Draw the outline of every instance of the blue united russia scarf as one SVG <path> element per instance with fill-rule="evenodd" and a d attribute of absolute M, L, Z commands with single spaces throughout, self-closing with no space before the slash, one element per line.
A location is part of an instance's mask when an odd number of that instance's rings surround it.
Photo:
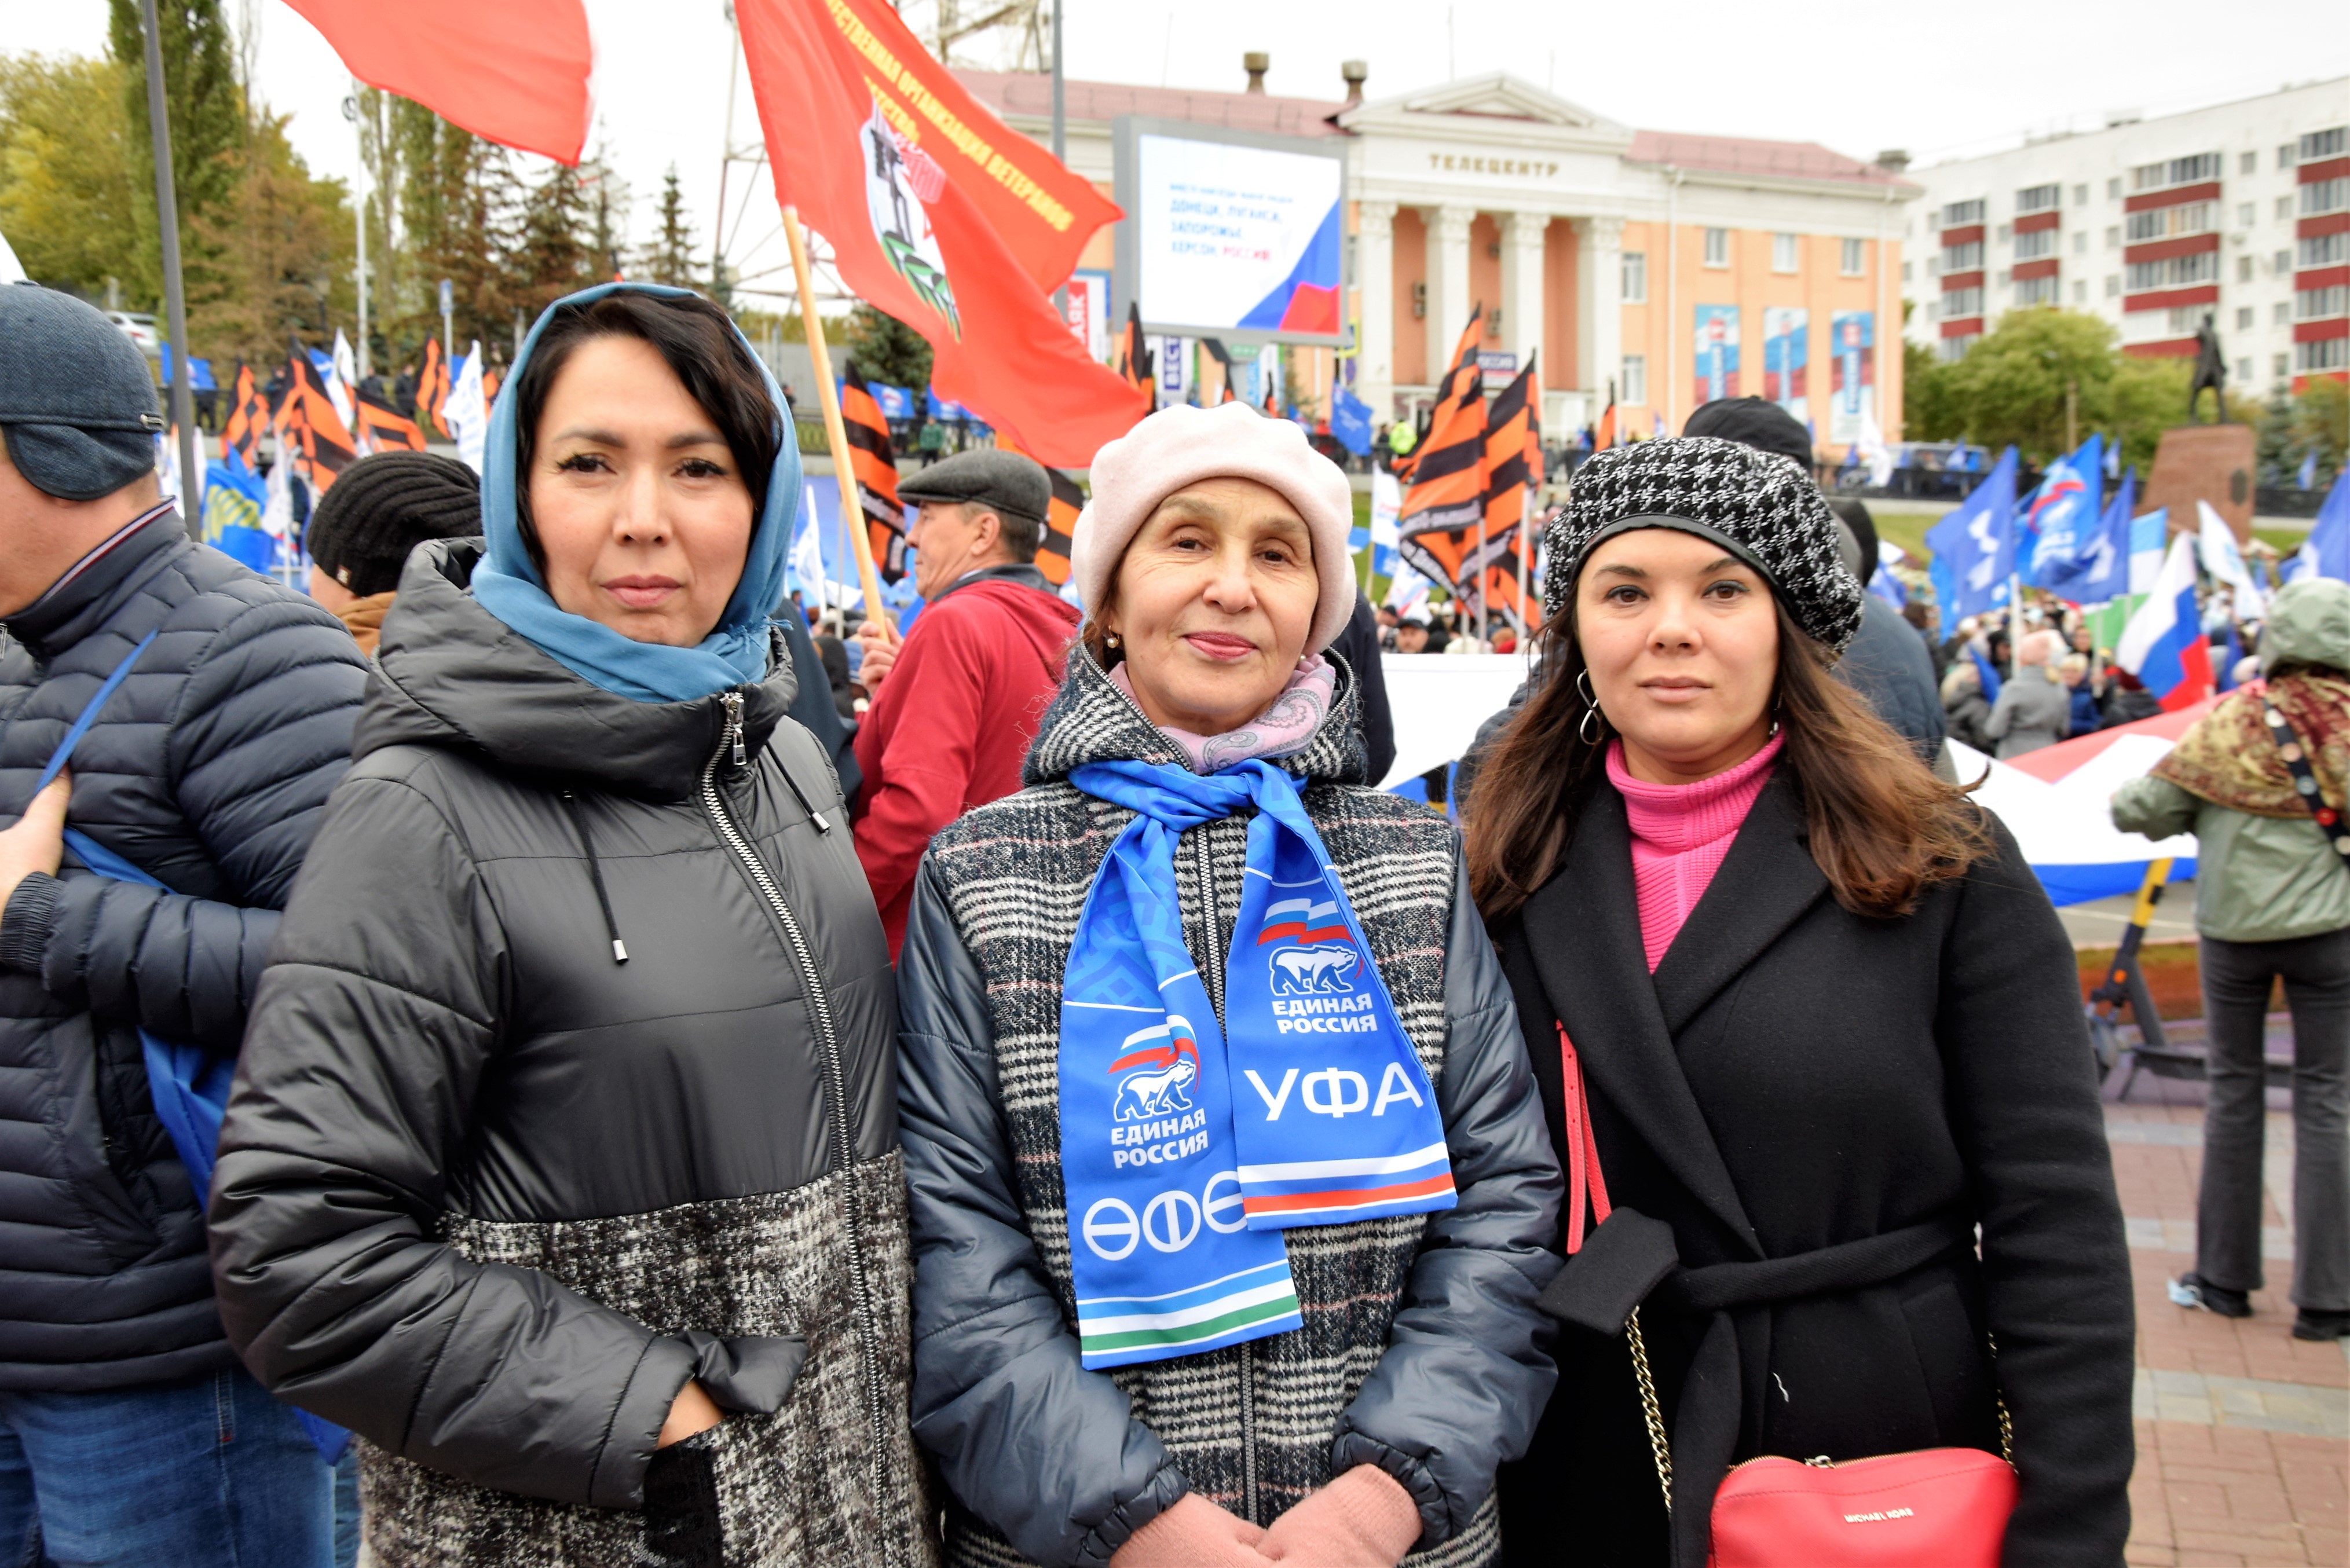
<path fill-rule="evenodd" d="M 1292 779 L 1258 759 L 1202 777 L 1183 767 L 1125 762 L 1085 765 L 1069 775 L 1077 789 L 1139 813 L 1113 845 L 1081 911 L 1064 981 L 1058 1064 L 1060 1140 L 1083 1365 L 1089 1369 L 1166 1359 L 1284 1332 L 1302 1324 L 1281 1230 L 1452 1208 L 1456 1195 L 1436 1099 Z M 1222 1026 L 1183 940 L 1173 857 L 1182 830 L 1251 807 L 1243 895 L 1226 961 Z"/>

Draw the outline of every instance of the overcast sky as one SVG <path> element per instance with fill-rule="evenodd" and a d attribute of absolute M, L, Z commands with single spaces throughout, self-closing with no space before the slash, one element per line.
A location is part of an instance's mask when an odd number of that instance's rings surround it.
<path fill-rule="evenodd" d="M 1555 0 L 1066 0 L 1066 68 L 1071 78 L 1231 89 L 1243 86 L 1243 51 L 1271 53 L 1270 91 L 1300 97 L 1341 97 L 1340 60 L 1365 59 L 1374 99 L 1503 68 L 1633 127 L 1818 141 L 1858 158 L 1906 147 L 1920 164 L 2015 144 L 2028 132 L 2096 126 L 2116 108 L 2155 115 L 2350 73 L 2350 25 L 2342 0 L 2137 0 L 2127 5 L 2046 0 L 1979 0 L 1961 5 L 1790 0 L 1564 6 Z M 662 172 L 673 161 L 705 245 L 715 212 L 726 113 L 730 36 L 721 0 L 585 0 L 598 44 L 598 133 L 636 196 L 632 227 L 642 237 Z M 260 27 L 259 86 L 316 171 L 348 176 L 358 164 L 352 133 L 338 110 L 349 79 L 336 56 L 307 21 L 278 0 L 224 0 L 254 5 Z M 106 46 L 103 0 L 0 0 L 0 49 L 99 52 Z M 783 263 L 771 190 L 762 182 L 728 252 L 747 273 Z M 736 93 L 735 138 L 756 140 L 756 119 L 746 83 Z M 974 41 L 972 63 L 1009 65 L 1008 39 Z M 910 22 L 926 31 L 934 0 L 906 0 Z M 741 213 L 748 167 L 737 166 L 729 206 Z M 995 0 L 961 0 L 966 16 L 992 7 Z"/>

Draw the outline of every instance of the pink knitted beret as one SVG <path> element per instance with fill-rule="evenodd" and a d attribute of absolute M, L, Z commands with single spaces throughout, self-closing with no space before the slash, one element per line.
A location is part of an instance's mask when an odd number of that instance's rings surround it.
<path fill-rule="evenodd" d="M 1211 408 L 1170 407 L 1151 415 L 1097 452 L 1090 470 L 1092 495 L 1075 525 L 1071 553 L 1072 576 L 1087 608 L 1101 604 L 1124 553 L 1139 528 L 1167 497 L 1198 481 L 1232 476 L 1258 481 L 1286 497 L 1307 525 L 1321 591 L 1305 652 L 1318 653 L 1346 627 L 1357 592 L 1348 545 L 1354 513 L 1347 478 L 1332 462 L 1312 450 L 1299 425 L 1263 415 L 1245 403 L 1232 402 Z"/>

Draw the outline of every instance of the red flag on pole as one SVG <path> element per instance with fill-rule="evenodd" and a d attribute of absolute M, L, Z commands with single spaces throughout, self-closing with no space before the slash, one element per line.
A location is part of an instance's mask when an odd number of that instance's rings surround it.
<path fill-rule="evenodd" d="M 1124 433 L 1147 411 L 1139 394 L 1086 353 L 1045 292 L 1064 279 L 1093 228 L 1118 213 L 1041 149 L 994 119 L 928 54 L 881 0 L 739 0 L 737 16 L 779 198 L 828 241 L 840 279 L 861 298 L 921 333 L 933 346 L 932 385 L 941 398 L 963 404 L 1049 466 L 1087 467 L 1101 445 Z"/>
<path fill-rule="evenodd" d="M 589 124 L 590 36 L 582 0 L 406 0 L 390 6 L 375 0 L 288 0 L 327 39 L 353 75 L 370 86 L 418 101 L 449 121 L 488 140 L 577 165 Z"/>

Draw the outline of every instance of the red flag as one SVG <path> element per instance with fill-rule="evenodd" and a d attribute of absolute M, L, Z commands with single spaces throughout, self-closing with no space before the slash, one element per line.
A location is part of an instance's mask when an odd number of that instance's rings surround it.
<path fill-rule="evenodd" d="M 1051 466 L 1086 467 L 1102 444 L 1124 433 L 1147 411 L 1140 397 L 1077 343 L 1045 291 L 1063 276 L 1035 266 L 1042 228 L 1054 234 L 1056 251 L 1072 258 L 1099 221 L 1118 210 L 1072 189 L 1084 184 L 1028 140 L 1005 129 L 972 101 L 879 0 L 741 0 L 736 12 L 779 197 L 829 242 L 839 276 L 859 297 L 921 333 L 934 348 L 932 386 L 941 398 L 962 403 Z"/>
<path fill-rule="evenodd" d="M 904 508 L 898 496 L 898 475 L 887 419 L 851 360 L 845 361 L 840 404 L 851 472 L 875 566 L 884 582 L 898 582 L 905 574 Z"/>
<path fill-rule="evenodd" d="M 1483 510 L 1485 481 L 1485 407 L 1476 347 L 1482 335 L 1481 306 L 1464 329 L 1439 389 L 1437 404 L 1429 432 L 1410 456 L 1406 492 L 1399 521 L 1401 552 L 1417 571 L 1445 584 L 1461 585 L 1475 545 L 1475 526 Z"/>
<path fill-rule="evenodd" d="M 390 6 L 374 0 L 288 0 L 328 40 L 354 76 L 372 86 L 417 101 L 458 126 L 494 141 L 577 165 L 589 123 L 588 78 L 593 57 L 583 0 L 410 0 Z"/>

